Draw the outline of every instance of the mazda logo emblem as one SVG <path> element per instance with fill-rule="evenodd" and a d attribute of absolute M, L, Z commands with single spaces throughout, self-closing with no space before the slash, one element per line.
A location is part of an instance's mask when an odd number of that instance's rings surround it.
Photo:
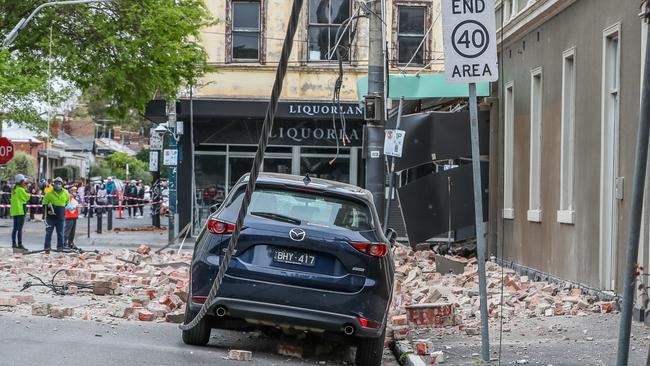
<path fill-rule="evenodd" d="M 289 231 L 289 236 L 292 240 L 296 241 L 300 241 L 304 240 L 306 236 L 306 232 L 303 230 L 299 228 L 294 228 Z"/>

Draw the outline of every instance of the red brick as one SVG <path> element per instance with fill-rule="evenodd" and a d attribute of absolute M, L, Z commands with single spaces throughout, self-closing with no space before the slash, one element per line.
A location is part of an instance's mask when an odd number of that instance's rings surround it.
<path fill-rule="evenodd" d="M 277 353 L 280 355 L 291 357 L 299 358 L 303 358 L 303 353 L 304 351 L 302 347 L 296 345 L 292 345 L 287 343 L 280 343 L 279 345 L 278 343 Z"/>
<path fill-rule="evenodd" d="M 138 319 L 141 321 L 150 321 L 154 320 L 155 317 L 153 313 L 146 310 L 143 310 L 138 313 Z"/>
<path fill-rule="evenodd" d="M 408 320 L 407 315 L 395 315 L 397 316 L 393 316 L 391 321 L 394 326 L 403 326 L 408 324 Z"/>
<path fill-rule="evenodd" d="M 15 299 L 18 305 L 29 304 L 35 303 L 34 302 L 34 300 L 33 295 L 27 294 L 15 294 L 17 295 L 12 295 L 11 298 Z"/>
<path fill-rule="evenodd" d="M 456 318 L 455 315 L 455 305 L 444 303 L 438 303 L 436 304 L 423 304 L 408 306 L 406 307 L 408 318 L 408 323 L 418 328 L 440 328 L 455 325 Z"/>
<path fill-rule="evenodd" d="M 240 350 L 230 350 L 229 353 L 228 357 L 230 360 L 243 361 L 251 361 L 252 359 L 252 352 L 248 351 Z"/>

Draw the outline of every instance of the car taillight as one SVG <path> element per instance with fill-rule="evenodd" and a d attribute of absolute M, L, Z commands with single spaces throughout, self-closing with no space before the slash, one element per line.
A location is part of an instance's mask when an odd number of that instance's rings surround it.
<path fill-rule="evenodd" d="M 207 298 L 207 296 L 192 296 L 192 302 L 198 304 L 203 304 L 206 302 Z"/>
<path fill-rule="evenodd" d="M 367 328 L 378 329 L 381 327 L 381 323 L 380 323 L 376 321 L 367 319 L 360 316 L 356 317 L 358 318 L 360 324 L 363 328 Z"/>
<path fill-rule="evenodd" d="M 207 228 L 210 233 L 217 234 L 229 234 L 233 232 L 235 228 L 235 226 L 229 223 L 228 223 L 214 219 L 209 219 L 207 223 Z"/>
<path fill-rule="evenodd" d="M 374 257 L 382 257 L 386 255 L 388 251 L 388 246 L 383 243 L 352 243 L 352 246 L 359 251 Z"/>

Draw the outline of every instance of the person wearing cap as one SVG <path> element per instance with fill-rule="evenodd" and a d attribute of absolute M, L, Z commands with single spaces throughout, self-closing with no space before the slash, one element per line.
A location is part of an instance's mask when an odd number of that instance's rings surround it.
<path fill-rule="evenodd" d="M 30 199 L 30 194 L 26 191 L 29 181 L 23 174 L 17 174 L 15 178 L 15 186 L 11 192 L 10 201 L 10 214 L 13 219 L 12 242 L 12 248 L 27 251 L 22 242 L 22 233 L 25 220 L 25 206 Z"/>
<path fill-rule="evenodd" d="M 53 180 L 53 189 L 46 193 L 42 203 L 46 211 L 46 233 L 44 247 L 45 254 L 48 254 L 51 248 L 51 243 L 53 231 L 56 229 L 57 237 L 57 250 L 59 251 L 64 248 L 64 241 L 65 209 L 69 202 L 70 201 L 69 194 L 63 187 L 63 182 L 62 178 L 58 177 Z"/>
<path fill-rule="evenodd" d="M 64 246 L 68 248 L 76 248 L 74 242 L 76 230 L 76 224 L 79 217 L 79 203 L 80 199 L 77 187 L 73 185 L 68 190 L 70 198 L 68 203 L 65 208 L 65 238 Z"/>

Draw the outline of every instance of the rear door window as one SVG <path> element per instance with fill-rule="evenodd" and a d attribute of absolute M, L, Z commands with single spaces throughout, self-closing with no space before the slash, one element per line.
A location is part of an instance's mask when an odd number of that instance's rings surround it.
<path fill-rule="evenodd" d="M 358 231 L 367 231 L 373 229 L 372 218 L 369 208 L 362 203 L 342 197 L 324 195 L 317 192 L 309 192 L 289 189 L 263 188 L 258 187 L 253 194 L 248 213 L 259 213 L 272 214 L 297 220 L 303 224 L 328 227 L 335 227 Z M 232 202 L 231 207 L 236 208 L 240 207 L 243 196 L 241 192 Z"/>

